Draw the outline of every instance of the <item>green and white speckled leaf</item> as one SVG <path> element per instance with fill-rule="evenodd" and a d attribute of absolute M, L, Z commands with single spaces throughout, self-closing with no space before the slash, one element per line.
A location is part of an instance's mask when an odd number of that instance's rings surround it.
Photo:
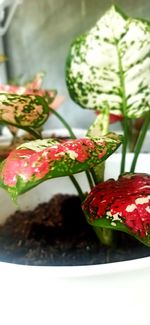
<path fill-rule="evenodd" d="M 8 190 L 11 194 L 14 197 L 29 190 L 45 180 L 57 177 L 68 176 L 91 168 L 103 161 L 115 151 L 121 143 L 123 137 L 110 132 L 107 136 L 96 138 L 86 138 L 62 141 L 56 141 L 52 139 L 37 140 L 25 143 L 10 153 L 7 159 L 0 164 L 0 186 Z"/>
<path fill-rule="evenodd" d="M 139 19 L 130 18 L 124 15 L 116 6 L 112 6 L 109 11 L 105 14 L 89 32 L 77 38 L 72 45 L 69 54 L 66 67 L 66 80 L 69 92 L 73 100 L 83 107 L 98 110 L 107 105 L 111 113 L 120 116 L 125 116 L 129 118 L 138 118 L 144 115 L 150 108 L 150 25 L 147 21 L 143 21 Z"/>

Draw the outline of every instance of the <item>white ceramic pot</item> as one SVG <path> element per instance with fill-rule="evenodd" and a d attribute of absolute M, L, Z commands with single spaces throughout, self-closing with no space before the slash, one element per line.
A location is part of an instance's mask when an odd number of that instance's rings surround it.
<path fill-rule="evenodd" d="M 150 257 L 130 261 L 107 264 L 103 265 L 85 266 L 56 267 L 26 266 L 0 262 L 0 323 L 3 325 L 51 325 L 61 325 L 59 324 L 71 325 L 92 324 L 97 325 L 101 324 L 106 325 L 150 325 L 150 300 L 149 296 L 150 288 Z M 76 193 L 69 179 L 65 177 L 64 178 L 48 181 L 20 197 L 19 204 L 22 209 L 33 208 L 40 202 L 48 200 L 56 191 L 59 187 L 63 193 Z M 16 208 L 4 190 L 0 190 L 0 201 L 1 207 L 0 220 L 1 224 Z M 106 172 L 106 178 L 114 176 L 116 178 L 118 174 L 118 168 L 120 157 L 120 153 L 112 155 L 107 161 Z M 150 158 L 150 154 L 141 154 L 137 166 L 137 171 L 149 172 Z M 84 174 L 76 175 L 86 190 L 88 185 L 85 183 Z M 131 154 L 128 157 L 128 164 L 130 164 L 131 158 Z"/>

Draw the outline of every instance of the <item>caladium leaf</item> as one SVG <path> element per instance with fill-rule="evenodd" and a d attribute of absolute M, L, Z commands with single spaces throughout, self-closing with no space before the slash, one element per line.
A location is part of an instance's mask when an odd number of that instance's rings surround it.
<path fill-rule="evenodd" d="M 123 231 L 135 237 L 146 245 L 150 246 L 150 174 L 128 173 L 122 176 L 121 175 L 117 181 L 113 179 L 98 184 L 91 192 L 86 199 L 83 204 L 83 210 L 87 218 L 88 222 L 94 226 L 110 228 L 113 229 Z"/>
<path fill-rule="evenodd" d="M 53 139 L 36 140 L 22 145 L 15 150 L 11 152 L 7 159 L 1 163 L 0 172 L 0 185 L 8 190 L 14 197 L 29 190 L 45 180 L 57 177 L 71 175 L 91 168 L 104 160 L 116 150 L 121 143 L 122 137 L 113 133 L 112 133 L 100 138 L 86 138 L 70 140 L 63 140 L 57 141 Z"/>
<path fill-rule="evenodd" d="M 25 129 L 36 128 L 40 127 L 48 118 L 49 116 L 49 109 L 48 104 L 45 98 L 38 95 L 20 95 L 4 93 L 0 93 L 0 123 L 8 124 L 16 126 L 16 127 Z"/>
<path fill-rule="evenodd" d="M 61 96 L 56 96 L 57 92 L 54 90 L 47 90 L 39 89 L 43 78 L 43 74 L 39 73 L 32 82 L 29 83 L 24 86 L 11 85 L 7 84 L 0 84 L 0 123 L 7 124 L 12 134 L 17 134 L 17 128 L 24 129 L 33 134 L 37 137 L 41 136 L 35 129 L 43 125 L 46 121 L 51 113 L 52 109 L 57 109 L 59 105 L 60 105 L 64 98 Z"/>
<path fill-rule="evenodd" d="M 77 38 L 72 44 L 68 58 L 66 68 L 66 80 L 70 94 L 73 100 L 83 107 L 101 111 L 104 106 L 108 106 L 110 114 L 132 118 L 139 118 L 150 110 L 150 25 L 147 21 L 143 21 L 139 19 L 129 18 L 122 13 L 116 6 L 112 6 L 109 11 L 105 14 L 89 32 Z"/>

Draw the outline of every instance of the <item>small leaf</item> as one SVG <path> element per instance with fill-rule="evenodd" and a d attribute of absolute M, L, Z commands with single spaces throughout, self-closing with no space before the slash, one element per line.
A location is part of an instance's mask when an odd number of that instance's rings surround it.
<path fill-rule="evenodd" d="M 91 192 L 83 204 L 83 210 L 89 223 L 94 226 L 110 228 L 111 229 L 123 231 L 135 237 L 146 245 L 150 246 L 150 175 L 146 174 L 142 174 L 134 173 L 136 174 L 127 173 L 126 175 L 120 176 L 118 180 L 110 179 L 102 183 L 99 183 Z"/>
<path fill-rule="evenodd" d="M 107 105 L 111 114 L 118 116 L 124 116 L 130 118 L 141 118 L 146 112 L 150 110 L 150 26 L 149 22 L 128 17 L 119 10 L 117 6 L 112 6 L 90 31 L 78 37 L 73 43 L 71 47 L 66 66 L 66 79 L 69 92 L 73 100 L 83 107 L 96 110 L 100 110 Z"/>
<path fill-rule="evenodd" d="M 36 128 L 40 127 L 48 118 L 49 116 L 49 108 L 47 102 L 43 97 L 36 95 L 20 95 L 4 93 L 0 93 L 0 123 L 10 124 L 19 128 L 25 129 Z"/>
<path fill-rule="evenodd" d="M 7 124 L 12 133 L 12 127 L 15 135 L 17 132 L 17 128 L 23 129 L 31 133 L 34 137 L 39 138 L 41 134 L 35 129 L 38 129 L 45 123 L 49 116 L 52 112 L 52 109 L 57 109 L 63 100 L 63 96 L 57 96 L 56 90 L 47 90 L 39 89 L 41 85 L 44 76 L 42 73 L 38 73 L 34 80 L 24 86 L 11 85 L 7 84 L 0 84 L 0 123 Z"/>
<path fill-rule="evenodd" d="M 6 188 L 14 197 L 29 190 L 45 180 L 57 177 L 71 175 L 89 169 L 103 161 L 115 151 L 121 143 L 122 137 L 113 133 L 111 133 L 103 137 L 97 138 L 86 138 L 62 141 L 63 140 L 58 141 L 51 139 L 37 140 L 25 143 L 10 153 L 7 159 L 1 164 L 0 173 L 0 186 Z"/>

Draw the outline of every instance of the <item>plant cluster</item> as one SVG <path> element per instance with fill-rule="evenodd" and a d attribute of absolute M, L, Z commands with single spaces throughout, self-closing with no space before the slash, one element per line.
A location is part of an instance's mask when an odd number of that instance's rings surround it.
<path fill-rule="evenodd" d="M 89 128 L 85 137 L 78 140 L 68 124 L 52 106 L 57 92 L 39 89 L 41 85 L 41 78 L 23 87 L 1 85 L 0 102 L 0 122 L 6 124 L 21 128 L 33 134 L 37 139 L 21 145 L 10 153 L 7 159 L 2 162 L 0 168 L 0 186 L 7 190 L 14 198 L 48 179 L 64 176 L 69 176 L 80 195 L 82 207 L 88 222 L 93 226 L 103 242 L 108 243 L 110 230 L 118 230 L 126 232 L 150 247 L 150 174 L 135 173 L 135 166 L 145 138 L 150 122 L 150 22 L 128 17 L 116 6 L 112 6 L 90 31 L 78 37 L 71 45 L 66 64 L 66 81 L 71 98 L 81 107 L 95 110 L 96 116 L 95 120 Z M 48 118 L 50 112 L 56 115 L 68 130 L 71 138 L 67 140 L 41 139 L 40 128 Z M 111 179 L 104 182 L 104 162 L 122 143 L 122 159 L 120 169 L 120 176 L 118 180 Z M 74 175 L 85 170 L 91 190 L 89 194 L 83 192 Z M 123 136 L 108 131 L 110 123 L 119 120 L 122 126 Z M 126 173 L 126 157 L 128 151 L 134 151 L 130 172 Z"/>

